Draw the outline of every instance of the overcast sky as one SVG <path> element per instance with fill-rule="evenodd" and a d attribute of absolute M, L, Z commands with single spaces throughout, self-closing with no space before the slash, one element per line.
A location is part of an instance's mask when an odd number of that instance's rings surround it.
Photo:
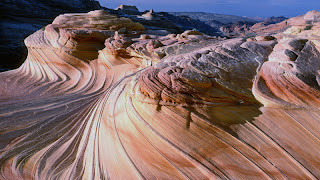
<path fill-rule="evenodd" d="M 254 16 L 264 17 L 277 16 L 281 16 L 291 17 L 303 14 L 311 10 L 315 10 L 320 11 L 320 0 L 99 0 L 102 6 L 114 9 L 121 4 L 131 5 L 135 5 L 141 11 L 153 9 L 157 12 L 160 11 L 165 11 L 170 12 L 174 11 L 205 12 L 235 15 L 256 17 Z"/>

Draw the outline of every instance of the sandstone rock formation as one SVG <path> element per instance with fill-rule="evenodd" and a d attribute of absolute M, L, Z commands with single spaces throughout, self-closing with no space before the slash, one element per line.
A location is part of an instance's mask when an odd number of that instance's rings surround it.
<path fill-rule="evenodd" d="M 216 45 L 203 48 L 199 51 L 195 51 L 186 54 L 173 56 L 164 59 L 158 64 L 142 72 L 138 81 L 142 92 L 152 99 L 158 100 L 162 103 L 169 102 L 187 105 L 191 105 L 230 104 L 234 105 L 241 104 L 257 104 L 249 89 L 252 85 L 252 80 L 255 74 L 257 67 L 265 61 L 267 56 L 271 51 L 275 43 L 272 41 L 260 43 L 261 42 L 245 42 L 241 39 L 236 39 L 226 42 L 222 45 Z"/>
<path fill-rule="evenodd" d="M 0 3 L 0 9 L 1 13 L 0 18 L 0 49 L 1 47 L 0 56 L 0 68 L 12 69 L 17 68 L 22 64 L 25 59 L 27 55 L 27 48 L 25 47 L 23 42 L 25 38 L 34 32 L 46 25 L 52 22 L 53 19 L 60 14 L 68 12 L 68 13 L 77 12 L 87 12 L 93 10 L 100 9 L 101 7 L 98 1 L 90 0 L 50 0 L 46 1 L 38 0 L 2 0 Z"/>
<path fill-rule="evenodd" d="M 319 156 L 320 138 L 319 83 L 320 58 L 319 49 L 319 12 L 311 12 L 303 16 L 288 20 L 292 29 L 311 26 L 310 30 L 288 31 L 272 36 L 263 36 L 252 39 L 240 38 L 225 40 L 214 38 L 193 30 L 162 36 L 127 18 L 119 18 L 104 11 L 100 10 L 87 13 L 68 14 L 60 15 L 50 24 L 26 38 L 25 43 L 28 48 L 28 56 L 21 68 L 0 73 L 0 179 L 193 179 L 316 179 L 320 177 Z"/>
<path fill-rule="evenodd" d="M 37 30 L 52 22 L 53 19 L 60 14 L 68 12 L 68 13 L 77 12 L 87 12 L 91 10 L 104 9 L 114 15 L 129 18 L 134 21 L 142 24 L 146 29 L 162 31 L 162 34 L 177 33 L 181 33 L 186 30 L 192 29 L 196 29 L 208 35 L 220 35 L 217 28 L 213 28 L 199 20 L 195 20 L 189 17 L 175 16 L 168 13 L 162 12 L 141 12 L 135 6 L 121 5 L 114 10 L 99 6 L 98 1 L 90 0 L 51 0 L 47 1 L 35 0 L 5 0 L 0 2 L 1 19 L 0 24 L 0 47 L 2 50 L 0 53 L 0 72 L 6 70 L 17 68 L 23 63 L 27 55 L 27 48 L 25 47 L 23 42 L 25 38 Z"/>
<path fill-rule="evenodd" d="M 269 57 L 269 61 L 263 64 L 256 82 L 254 86 L 254 93 L 256 93 L 256 98 L 266 106 L 277 107 L 281 107 L 283 108 L 288 107 L 310 109 L 318 109 L 319 107 L 320 84 L 319 77 L 320 62 L 319 49 L 320 51 L 319 40 L 320 36 L 319 29 L 319 25 L 317 25 L 317 20 L 313 23 L 297 23 L 283 33 L 291 35 L 280 40 Z M 313 30 L 301 30 L 312 24 Z M 302 18 L 305 19 L 311 14 L 316 12 L 309 12 Z M 287 21 L 291 24 L 295 23 L 292 18 Z M 303 27 L 300 31 L 291 31 Z"/>

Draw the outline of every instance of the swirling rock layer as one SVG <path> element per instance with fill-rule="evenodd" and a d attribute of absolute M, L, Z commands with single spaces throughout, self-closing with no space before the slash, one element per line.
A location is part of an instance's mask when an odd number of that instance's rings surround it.
<path fill-rule="evenodd" d="M 307 15 L 289 19 L 288 22 L 293 26 L 288 29 L 282 34 L 279 36 L 288 35 L 290 37 L 285 37 L 277 44 L 269 57 L 269 61 L 263 64 L 254 85 L 253 92 L 258 100 L 267 106 L 274 107 L 317 109 L 319 109 L 320 86 L 319 76 L 320 64 L 319 41 L 320 37 L 318 20 L 319 22 L 319 12 L 312 11 L 305 14 Z M 295 30 L 300 29 L 299 32 Z"/>
<path fill-rule="evenodd" d="M 268 38 L 256 38 L 256 41 L 237 39 L 222 41 L 191 31 L 176 35 L 159 36 L 152 34 L 144 34 L 142 25 L 125 18 L 118 18 L 103 11 L 95 11 L 85 14 L 67 14 L 57 17 L 53 23 L 36 32 L 25 40 L 29 53 L 25 62 L 19 69 L 0 73 L 0 179 L 198 179 L 316 179 L 320 177 L 319 161 L 320 133 L 319 90 L 319 60 L 317 26 L 311 31 L 280 39 Z"/>
<path fill-rule="evenodd" d="M 265 61 L 268 54 L 270 53 L 275 42 L 273 41 L 252 43 L 254 42 L 245 42 L 241 39 L 236 39 L 220 44 L 216 44 L 191 53 L 175 56 L 165 59 L 154 67 L 150 67 L 141 73 L 139 80 L 141 91 L 152 99 L 183 104 L 228 104 L 252 104 L 257 103 L 250 90 L 256 69 Z"/>
<path fill-rule="evenodd" d="M 26 37 L 33 33 L 37 30 L 51 22 L 57 16 L 62 13 L 70 12 L 86 12 L 102 8 L 98 1 L 90 0 L 51 0 L 47 1 L 35 0 L 4 0 L 0 2 L 1 19 L 0 22 L 1 31 L 0 36 L 0 71 L 4 71 L 4 69 L 14 69 L 19 67 L 23 63 L 27 56 L 27 49 L 24 44 L 23 41 Z"/>

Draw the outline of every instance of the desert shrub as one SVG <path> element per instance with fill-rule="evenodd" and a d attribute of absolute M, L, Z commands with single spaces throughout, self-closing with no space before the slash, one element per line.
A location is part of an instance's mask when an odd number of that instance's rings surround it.
<path fill-rule="evenodd" d="M 312 29 L 312 25 L 309 25 L 305 27 L 304 30 L 311 30 Z"/>

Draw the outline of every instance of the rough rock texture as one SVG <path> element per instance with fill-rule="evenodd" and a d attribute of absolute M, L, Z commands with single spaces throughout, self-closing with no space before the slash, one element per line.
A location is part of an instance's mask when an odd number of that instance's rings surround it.
<path fill-rule="evenodd" d="M 273 27 L 265 28 L 269 31 L 277 30 L 281 29 L 284 25 L 288 26 L 285 31 L 276 35 L 277 38 L 279 38 L 278 43 L 269 57 L 269 61 L 263 64 L 253 87 L 253 92 L 256 98 L 266 106 L 270 107 L 293 108 L 315 109 L 319 109 L 319 94 L 320 96 L 319 75 L 320 64 L 319 43 L 320 36 L 319 27 L 320 29 L 319 18 L 320 13 L 315 11 L 311 11 L 306 14 L 296 17 L 274 25 L 269 25 Z"/>
<path fill-rule="evenodd" d="M 88 0 L 48 0 L 44 1 L 40 0 L 2 0 L 0 3 L 0 9 L 1 13 L 0 18 L 0 49 L 1 47 L 0 56 L 0 68 L 11 69 L 18 68 L 22 64 L 25 59 L 27 55 L 27 50 L 23 42 L 24 39 L 35 31 L 52 22 L 53 19 L 58 15 L 62 13 L 70 12 L 87 12 L 91 10 L 99 9 L 101 8 L 98 1 Z"/>
<path fill-rule="evenodd" d="M 113 37 L 106 39 L 105 44 L 106 48 L 103 49 L 100 53 L 110 61 L 123 60 L 134 59 L 140 62 L 144 67 L 152 65 L 158 63 L 162 59 L 166 57 L 187 52 L 193 49 L 201 47 L 221 40 L 221 39 L 208 36 L 196 31 L 189 30 L 184 32 L 180 34 L 169 34 L 165 36 L 159 36 L 157 31 L 145 31 L 152 34 L 143 34 L 132 32 L 127 31 L 126 34 L 121 34 L 121 30 L 117 31 Z"/>
<path fill-rule="evenodd" d="M 180 179 L 318 179 L 320 175 L 319 158 L 320 139 L 319 82 L 320 57 L 319 50 L 319 12 L 310 12 L 305 15 L 288 20 L 292 29 L 273 36 L 263 36 L 252 39 L 240 38 L 227 40 L 214 38 L 193 30 L 181 33 L 162 36 L 127 18 L 119 18 L 104 11 L 92 11 L 88 13 L 60 15 L 50 24 L 26 38 L 25 42 L 29 52 L 26 60 L 20 68 L 0 73 L 0 179 Z M 297 33 L 294 28 L 312 26 Z"/>
<path fill-rule="evenodd" d="M 320 98 L 320 63 L 319 42 L 320 34 L 318 30 L 317 33 L 318 37 L 316 39 L 315 37 L 307 39 L 299 37 L 291 38 L 284 38 L 278 43 L 269 57 L 269 61 L 263 64 L 256 82 L 254 91 L 256 98 L 266 106 L 275 107 L 292 108 L 319 109 L 320 101 L 319 96 Z"/>
<path fill-rule="evenodd" d="M 148 69 L 141 73 L 139 80 L 139 84 L 142 92 L 152 99 L 158 100 L 162 103 L 169 102 L 183 104 L 186 106 L 194 104 L 202 105 L 207 104 L 230 104 L 234 105 L 241 104 L 257 104 L 250 90 L 252 86 L 252 80 L 255 74 L 257 67 L 265 61 L 275 42 L 271 41 L 267 42 L 245 42 L 241 39 L 234 39 L 219 45 L 210 46 L 197 51 L 181 55 L 173 56 L 164 59 L 157 65 Z"/>

